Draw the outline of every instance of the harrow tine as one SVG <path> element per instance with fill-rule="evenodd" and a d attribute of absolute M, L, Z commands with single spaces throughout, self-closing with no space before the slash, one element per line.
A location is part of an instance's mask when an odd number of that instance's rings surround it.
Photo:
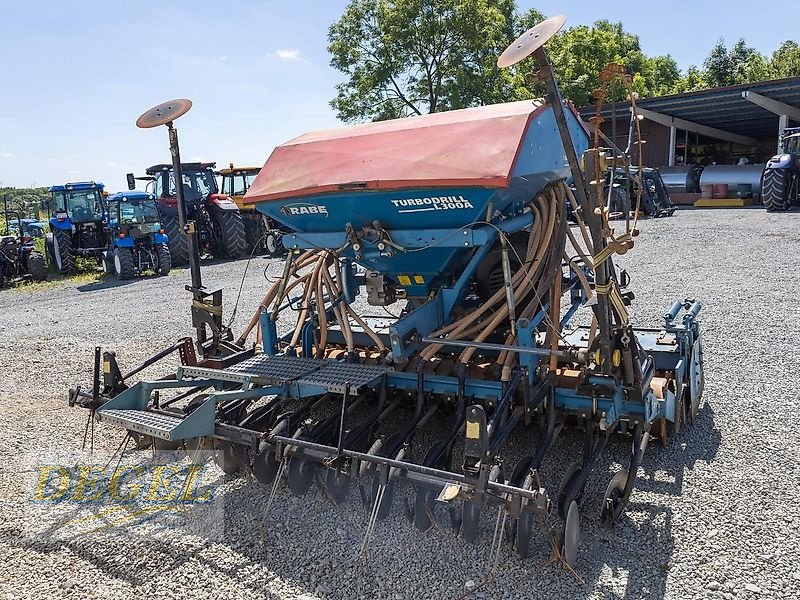
<path fill-rule="evenodd" d="M 499 556 L 502 543 L 502 537 L 505 530 L 505 526 L 507 518 L 507 511 L 505 505 L 501 504 L 498 508 L 498 512 L 492 542 L 490 549 L 490 553 L 489 568 L 487 573 L 487 577 L 491 577 L 494 573 L 499 560 Z"/>
<path fill-rule="evenodd" d="M 270 513 L 272 504 L 280 481 L 286 466 L 286 460 L 285 455 L 281 460 L 276 476 L 273 482 L 272 488 L 265 508 L 260 527 L 261 529 L 261 538 L 262 544 L 264 543 L 265 533 L 265 526 Z"/>
<path fill-rule="evenodd" d="M 359 555 L 366 558 L 366 553 L 369 543 L 374 531 L 377 521 L 386 488 L 388 484 L 379 484 L 378 490 L 370 517 L 365 535 L 363 539 Z"/>

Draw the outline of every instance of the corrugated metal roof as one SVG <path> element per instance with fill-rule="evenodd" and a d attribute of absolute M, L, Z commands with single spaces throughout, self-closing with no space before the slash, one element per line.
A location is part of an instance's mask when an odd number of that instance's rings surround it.
<path fill-rule="evenodd" d="M 743 98 L 741 92 L 749 90 L 778 101 L 800 108 L 800 76 L 784 79 L 737 85 L 639 100 L 637 106 L 670 116 L 680 118 L 700 124 L 759 139 L 772 138 L 777 137 L 778 116 Z M 579 109 L 583 118 L 587 119 L 595 114 L 595 106 L 586 106 Z M 617 103 L 618 120 L 628 109 L 628 103 Z M 610 120 L 612 108 L 610 104 L 603 108 L 602 117 Z"/>

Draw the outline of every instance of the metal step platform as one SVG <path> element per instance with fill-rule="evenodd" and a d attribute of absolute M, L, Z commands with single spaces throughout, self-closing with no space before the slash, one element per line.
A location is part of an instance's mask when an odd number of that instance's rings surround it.
<path fill-rule="evenodd" d="M 281 385 L 291 382 L 324 387 L 328 392 L 343 393 L 348 382 L 352 393 L 357 393 L 366 386 L 373 384 L 391 369 L 387 367 L 340 362 L 332 360 L 322 360 L 284 356 L 259 355 L 248 359 L 223 370 L 218 370 L 184 366 L 181 373 L 185 376 L 237 381 L 249 378 L 252 383 L 259 385 Z"/>
<path fill-rule="evenodd" d="M 108 409 L 97 412 L 98 420 L 157 438 L 167 440 L 173 439 L 171 433 L 183 422 L 183 418 L 179 416 L 170 416 L 155 412 L 124 409 Z"/>

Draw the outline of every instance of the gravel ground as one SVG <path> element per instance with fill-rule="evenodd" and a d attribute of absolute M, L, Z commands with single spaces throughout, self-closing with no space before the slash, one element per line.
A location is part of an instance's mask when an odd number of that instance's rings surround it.
<path fill-rule="evenodd" d="M 587 486 L 583 501 L 581 553 L 573 574 L 549 562 L 548 542 L 542 534 L 525 562 L 503 545 L 493 578 L 486 576 L 494 514 L 485 514 L 480 545 L 466 545 L 444 525 L 421 536 L 407 521 L 400 503 L 409 490 L 398 489 L 392 516 L 377 526 L 367 560 L 355 560 L 369 517 L 354 492 L 347 506 L 339 510 L 321 498 L 317 489 L 298 499 L 280 486 L 262 538 L 263 507 L 269 492 L 248 478 L 221 477 L 216 496 L 224 501 L 224 527 L 218 535 L 175 529 L 148 533 L 125 527 L 68 538 L 42 536 L 42 526 L 63 508 L 33 504 L 31 468 L 47 454 L 79 450 L 86 412 L 66 407 L 66 388 L 90 380 L 91 352 L 96 343 L 117 351 L 124 369 L 180 336 L 190 334 L 185 270 L 158 279 L 0 291 L 0 561 L 3 565 L 0 595 L 9 598 L 183 598 L 206 597 L 253 598 L 572 598 L 795 598 L 800 597 L 800 451 L 796 442 L 798 397 L 797 341 L 800 337 L 800 283 L 793 260 L 800 247 L 800 214 L 770 214 L 755 210 L 680 211 L 673 218 L 643 223 L 641 241 L 622 262 L 633 275 L 636 325 L 656 325 L 673 300 L 691 295 L 701 299 L 707 382 L 698 424 L 682 431 L 665 450 L 654 441 L 646 453 L 629 509 L 613 531 L 598 526 L 599 507 L 609 474 L 627 459 L 628 439 L 615 439 Z M 556 486 L 565 467 L 580 454 L 580 434 L 566 433 L 553 449 L 543 468 L 545 483 Z M 262 272 L 271 261 L 255 259 L 248 270 L 236 325 L 240 327 L 267 285 Z M 206 265 L 206 282 L 223 285 L 230 308 L 247 261 Z M 118 432 L 98 424 L 97 452 L 107 457 L 121 440 Z M 519 452 L 526 432 L 519 431 L 509 455 Z"/>

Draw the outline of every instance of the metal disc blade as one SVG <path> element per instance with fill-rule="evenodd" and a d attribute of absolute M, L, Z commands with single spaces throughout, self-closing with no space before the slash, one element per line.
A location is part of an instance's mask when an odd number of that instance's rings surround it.
<path fill-rule="evenodd" d="M 428 530 L 432 525 L 434 505 L 436 495 L 434 491 L 427 488 L 419 488 L 416 493 L 414 515 L 414 523 L 417 529 L 423 532 Z"/>
<path fill-rule="evenodd" d="M 476 541 L 478 534 L 480 517 L 481 511 L 480 507 L 477 503 L 470 501 L 463 502 L 462 512 L 461 533 L 462 538 L 468 543 L 472 543 Z"/>
<path fill-rule="evenodd" d="M 294 455 L 289 460 L 287 468 L 287 474 L 288 484 L 291 492 L 298 496 L 304 495 L 310 488 L 314 480 L 318 465 L 317 463 L 305 459 L 300 455 Z"/>
<path fill-rule="evenodd" d="M 522 511 L 522 512 L 516 521 L 515 542 L 515 547 L 520 558 L 526 558 L 528 555 L 532 529 L 533 517 L 531 513 L 527 511 Z"/>
<path fill-rule="evenodd" d="M 254 456 L 250 468 L 251 472 L 256 480 L 263 485 L 269 485 L 273 482 L 279 468 L 280 464 L 275 458 L 274 451 L 269 445 L 264 445 Z"/>
<path fill-rule="evenodd" d="M 242 468 L 243 462 L 235 447 L 229 442 L 220 441 L 215 444 L 214 458 L 217 465 L 228 475 L 234 474 Z"/>
<path fill-rule="evenodd" d="M 344 503 L 348 499 L 351 480 L 350 475 L 334 468 L 330 468 L 327 473 L 325 483 L 328 494 L 333 503 L 338 506 Z"/>
<path fill-rule="evenodd" d="M 187 99 L 174 99 L 155 106 L 144 113 L 137 119 L 136 124 L 138 128 L 150 128 L 166 124 L 173 121 L 189 111 L 192 106 L 192 102 Z"/>
<path fill-rule="evenodd" d="M 566 21 L 566 17 L 562 15 L 558 15 L 547 19 L 531 28 L 520 36 L 511 44 L 507 47 L 497 60 L 498 67 L 505 68 L 513 65 L 528 57 L 536 50 L 541 47 L 561 29 Z"/>
<path fill-rule="evenodd" d="M 580 542 L 580 534 L 579 511 L 577 503 L 574 501 L 570 504 L 564 528 L 564 535 L 562 553 L 564 560 L 572 567 L 574 567 Z"/>

